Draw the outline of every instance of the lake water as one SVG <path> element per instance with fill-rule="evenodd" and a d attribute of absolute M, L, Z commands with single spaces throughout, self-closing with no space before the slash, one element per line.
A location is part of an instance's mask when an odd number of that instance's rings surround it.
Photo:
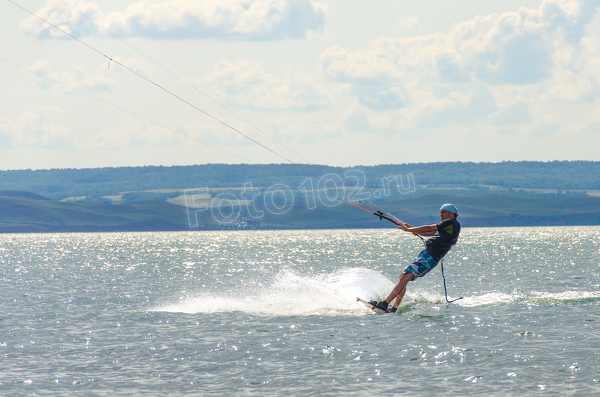
<path fill-rule="evenodd" d="M 0 235 L 0 395 L 282 395 L 428 395 L 600 395 L 600 227 L 555 227 L 547 228 L 464 228 L 459 242 L 447 256 L 445 268 L 449 298 L 465 298 L 447 305 L 439 266 L 424 278 L 409 284 L 407 294 L 398 314 L 377 315 L 356 303 L 354 298 L 381 299 L 390 291 L 404 267 L 412 261 L 423 245 L 418 238 L 394 229 L 353 230 L 187 232 L 169 233 L 26 234 Z"/>

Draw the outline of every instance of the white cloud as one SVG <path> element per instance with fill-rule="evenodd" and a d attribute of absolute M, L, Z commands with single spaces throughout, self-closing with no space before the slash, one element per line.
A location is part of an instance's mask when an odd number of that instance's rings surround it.
<path fill-rule="evenodd" d="M 250 61 L 230 62 L 223 60 L 214 66 L 212 71 L 203 77 L 199 82 L 203 85 L 209 85 L 211 94 L 216 100 L 226 105 L 239 108 L 281 110 L 318 110 L 326 107 L 331 103 L 327 90 L 313 81 L 307 76 L 299 75 L 290 67 L 284 77 L 276 76 L 268 73 L 263 70 L 261 61 L 251 65 Z"/>
<path fill-rule="evenodd" d="M 107 73 L 104 71 L 95 73 L 91 73 L 82 66 L 78 65 L 73 66 L 70 71 L 60 74 L 50 70 L 50 64 L 45 61 L 37 61 L 29 68 L 35 72 L 64 84 L 72 88 L 84 91 L 101 92 L 112 92 L 112 88 L 115 84 L 113 80 L 102 75 Z M 40 88 L 45 89 L 53 88 L 56 84 L 49 80 L 41 77 L 36 77 L 36 83 Z"/>
<path fill-rule="evenodd" d="M 567 44 L 578 45 L 584 27 L 591 19 L 596 6 L 589 0 L 579 3 L 575 1 L 546 0 L 538 10 L 522 8 L 518 11 L 478 17 L 455 25 L 449 33 L 397 39 L 381 37 L 371 42 L 368 48 L 351 53 L 338 46 L 331 47 L 324 52 L 321 59 L 321 68 L 327 77 L 338 80 L 382 80 L 409 81 L 433 66 L 441 81 L 458 82 L 474 79 L 493 84 L 529 84 L 536 83 L 549 76 L 554 65 L 553 57 Z"/>
<path fill-rule="evenodd" d="M 428 54 L 424 54 L 423 47 L 437 46 L 440 39 L 435 36 L 425 36 L 417 38 L 401 39 L 393 39 L 385 37 L 381 37 L 371 42 L 368 48 L 354 52 L 350 52 L 339 46 L 332 46 L 323 52 L 320 62 L 322 71 L 326 77 L 339 81 L 383 82 L 391 80 L 395 82 L 406 78 L 411 72 L 425 64 L 430 63 L 431 58 Z M 422 55 L 426 55 L 425 60 Z"/>
<path fill-rule="evenodd" d="M 310 32 L 319 32 L 323 29 L 325 14 L 325 6 L 310 0 L 231 0 L 209 1 L 175 0 L 165 1 L 143 0 L 128 7 L 124 13 L 114 12 L 102 15 L 94 3 L 81 1 L 73 6 L 74 10 L 58 0 L 48 0 L 47 4 L 37 12 L 39 16 L 78 38 L 99 33 L 99 29 L 87 17 L 109 31 L 122 37 L 139 35 L 158 39 L 219 38 L 231 40 L 274 40 L 304 38 Z M 31 36 L 42 39 L 67 38 L 67 36 L 32 16 L 23 22 L 21 26 L 22 31 Z"/>
<path fill-rule="evenodd" d="M 71 130 L 63 126 L 53 123 L 48 116 L 61 111 L 59 109 L 50 107 L 40 107 L 36 109 L 22 113 L 13 120 L 6 117 L 0 117 L 0 139 L 3 139 L 13 147 L 22 148 L 43 148 L 55 150 L 71 150 L 74 146 L 75 136 Z"/>
<path fill-rule="evenodd" d="M 409 103 L 409 99 L 406 88 L 400 85 L 401 84 L 390 86 L 384 83 L 366 83 L 356 82 L 352 87 L 351 91 L 353 91 L 362 105 L 372 109 L 384 110 L 393 109 L 399 109 L 404 107 Z"/>
<path fill-rule="evenodd" d="M 439 153 L 444 159 L 481 160 L 576 158 L 582 148 L 588 158 L 599 158 L 592 151 L 598 136 L 600 96 L 600 15 L 587 25 L 598 1 L 536 1 L 539 6 L 473 17 L 473 7 L 453 7 L 449 15 L 432 14 L 420 5 L 410 7 L 418 17 L 404 12 L 389 13 L 385 18 L 368 19 L 371 4 L 351 2 L 346 9 L 333 8 L 332 23 L 322 32 L 325 10 L 316 0 L 277 0 L 237 1 L 130 0 L 116 8 L 94 0 L 79 1 L 76 7 L 125 38 L 139 34 L 150 38 L 126 40 L 137 47 L 145 45 L 180 70 L 185 79 L 298 153 L 323 164 L 338 160 L 330 155 L 333 146 L 345 162 L 431 161 L 412 157 L 419 147 L 433 147 L 445 137 L 457 143 L 455 151 Z M 42 150 L 21 148 L 58 146 L 61 137 L 80 151 L 74 166 L 90 165 L 85 157 L 99 147 L 97 165 L 117 153 L 160 153 L 162 146 L 173 153 L 198 145 L 157 126 L 99 107 L 77 102 L 77 95 L 59 96 L 63 89 L 50 82 L 7 69 L 10 75 L 2 76 L 5 110 L 0 117 L 0 148 L 10 147 L 11 156 Z M 21 25 L 29 37 L 3 35 L 14 60 L 23 59 L 27 65 L 43 57 L 32 68 L 69 85 L 165 124 L 203 141 L 244 153 L 264 150 L 220 124 L 201 115 L 113 64 L 100 60 L 101 65 L 70 61 L 64 43 L 49 40 L 31 41 L 31 36 L 41 39 L 65 38 L 62 34 L 32 18 Z M 37 2 L 41 14 L 79 37 L 95 36 L 89 43 L 126 58 L 132 53 L 58 0 Z M 186 99 L 193 93 L 176 80 L 141 60 L 123 62 Z M 282 153 L 286 151 L 216 105 L 201 103 L 198 96 L 193 103 Z M 59 105 L 78 110 L 59 114 L 47 111 L 36 120 L 37 105 Z M 151 161 L 199 162 L 199 157 L 172 156 L 175 160 L 162 160 L 161 155 L 153 155 Z M 65 152 L 47 151 L 57 158 L 47 165 L 67 164 Z M 311 36 L 308 42 L 269 43 L 264 41 Z M 477 9 L 507 10 L 512 4 L 489 5 Z M 387 152 L 409 151 L 407 145 L 414 145 L 408 157 L 395 157 Z M 208 37 L 214 40 L 172 42 L 171 38 L 199 39 Z M 530 146 L 536 141 L 542 152 L 511 147 Z M 284 8 L 305 7 L 292 16 Z M 399 10 L 389 4 L 379 6 L 379 10 Z M 233 40 L 263 40 L 259 43 L 237 43 Z M 320 54 L 322 60 L 317 71 L 312 69 Z M 357 31 L 356 17 L 366 16 Z M 20 9 L 13 14 L 22 17 Z"/>
<path fill-rule="evenodd" d="M 48 0 L 45 6 L 36 12 L 37 15 L 66 32 L 78 38 L 96 34 L 97 30 L 97 26 L 88 19 L 95 20 L 101 15 L 96 4 L 80 0 L 75 2 L 71 1 L 73 9 L 58 0 Z M 49 25 L 38 18 L 31 16 L 21 23 L 20 27 L 21 31 L 27 35 L 35 37 L 39 39 L 69 39 L 68 36 Z"/>
<path fill-rule="evenodd" d="M 351 83 L 351 90 L 363 105 L 370 108 L 384 110 L 392 108 L 400 108 L 406 105 L 410 99 L 408 91 L 402 81 L 415 70 L 415 66 L 419 61 L 409 48 L 403 53 L 397 52 L 391 38 L 378 38 L 368 50 L 352 54 L 339 46 L 329 47 L 321 56 L 320 64 L 325 77 L 344 83 Z M 406 43 L 411 39 L 404 39 Z"/>
<path fill-rule="evenodd" d="M 222 38 L 238 40 L 278 40 L 288 38 L 302 38 L 310 31 L 320 31 L 324 23 L 324 6 L 318 3 L 313 3 L 309 0 L 239 0 L 203 1 L 175 0 L 159 2 L 145 0 L 128 7 L 124 14 L 112 13 L 106 18 L 109 29 L 128 35 L 138 34 L 151 37 L 168 39 L 183 38 Z"/>
<path fill-rule="evenodd" d="M 581 102 L 585 103 L 594 101 L 600 92 L 600 44 L 597 37 L 584 37 L 577 46 L 565 46 L 557 50 L 555 57 L 556 66 L 553 72 L 553 76 L 550 80 L 544 98 L 548 100 L 554 100 L 564 102 L 577 103 Z"/>
<path fill-rule="evenodd" d="M 403 128 L 433 128 L 449 124 L 471 125 L 474 121 L 500 125 L 531 124 L 535 119 L 526 103 L 544 101 L 590 102 L 600 95 L 600 52 L 594 39 L 585 36 L 585 26 L 591 21 L 598 6 L 597 0 L 545 0 L 538 9 L 521 8 L 517 11 L 481 16 L 454 25 L 449 32 L 405 38 L 379 37 L 364 48 L 351 51 L 336 45 L 326 49 L 322 54 L 320 64 L 323 75 L 330 80 L 351 84 L 353 93 L 362 106 L 376 111 L 391 110 L 390 127 Z"/>
<path fill-rule="evenodd" d="M 102 68 L 101 72 L 106 73 L 106 70 L 109 68 L 118 72 L 125 72 L 126 70 L 120 66 L 122 65 L 129 69 L 139 74 L 148 75 L 153 73 L 155 69 L 150 63 L 144 60 L 138 59 L 122 59 L 122 57 L 118 56 L 112 58 L 112 61 L 108 62 L 108 68 Z M 116 65 L 113 61 L 119 62 L 121 65 Z"/>
<path fill-rule="evenodd" d="M 13 145 L 13 137 L 15 128 L 14 124 L 11 120 L 4 116 L 0 116 L 0 150 L 5 149 L 10 149 Z"/>

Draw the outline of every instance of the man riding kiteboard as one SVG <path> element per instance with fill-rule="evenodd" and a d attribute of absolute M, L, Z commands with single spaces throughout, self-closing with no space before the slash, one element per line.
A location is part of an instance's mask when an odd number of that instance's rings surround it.
<path fill-rule="evenodd" d="M 369 303 L 385 312 L 396 312 L 397 309 L 405 294 L 407 283 L 419 277 L 424 276 L 437 265 L 446 254 L 457 242 L 460 231 L 460 225 L 457 219 L 458 215 L 458 209 L 454 204 L 446 203 L 440 209 L 440 214 L 441 222 L 433 225 L 426 225 L 415 227 L 407 223 L 400 222 L 400 229 L 421 236 L 433 236 L 426 241 L 426 248 L 419 255 L 416 261 L 407 267 L 400 277 L 398 283 L 386 299 L 380 302 L 372 301 Z M 395 299 L 394 306 L 390 308 L 387 306 Z"/>

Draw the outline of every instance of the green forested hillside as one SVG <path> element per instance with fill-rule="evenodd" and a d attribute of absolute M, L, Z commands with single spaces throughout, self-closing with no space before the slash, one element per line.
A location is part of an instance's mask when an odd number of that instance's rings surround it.
<path fill-rule="evenodd" d="M 0 195 L 0 233 L 66 232 L 117 231 L 160 231 L 284 229 L 378 228 L 395 228 L 396 226 L 387 221 L 343 203 L 335 206 L 318 205 L 313 207 L 301 202 L 291 204 L 278 213 L 273 205 L 258 204 L 254 206 L 240 205 L 200 209 L 185 207 L 158 201 L 149 201 L 115 205 L 58 202 L 23 196 L 4 196 Z M 428 195 L 422 197 L 386 202 L 385 209 L 404 221 L 414 224 L 430 224 L 439 222 L 439 206 L 447 201 L 457 205 L 461 214 L 459 220 L 463 226 L 546 226 L 569 225 L 600 225 L 600 198 L 594 197 L 578 198 L 524 198 L 505 195 L 491 195 L 472 197 L 465 197 L 442 195 Z"/>
<path fill-rule="evenodd" d="M 319 178 L 328 174 L 347 186 L 360 184 L 369 189 L 381 189 L 392 177 L 412 175 L 417 187 L 412 195 L 421 195 L 435 192 L 470 196 L 488 193 L 506 193 L 514 195 L 540 195 L 548 192 L 528 192 L 506 189 L 542 189 L 559 190 L 558 194 L 571 197 L 585 195 L 587 190 L 600 190 L 600 162 L 583 161 L 466 163 L 460 162 L 401 164 L 394 164 L 346 168 L 317 165 L 301 165 Z M 164 167 L 160 166 L 83 169 L 23 170 L 0 171 L 0 190 L 17 190 L 33 192 L 56 200 L 85 196 L 97 199 L 126 192 L 135 192 L 159 189 L 191 189 L 203 187 L 241 187 L 250 182 L 254 187 L 266 187 L 276 184 L 284 184 L 293 189 L 300 189 L 310 174 L 291 164 L 243 165 L 210 164 L 206 165 Z M 319 181 L 312 178 L 316 189 Z M 409 194 L 398 198 L 409 198 Z"/>

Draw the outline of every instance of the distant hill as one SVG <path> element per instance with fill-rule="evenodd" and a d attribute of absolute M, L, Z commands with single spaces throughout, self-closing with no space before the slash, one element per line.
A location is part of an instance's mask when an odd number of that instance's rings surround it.
<path fill-rule="evenodd" d="M 33 193 L 21 191 L 7 190 L 0 190 L 0 197 L 16 197 L 27 198 L 35 200 L 50 200 L 52 199 Z"/>
<path fill-rule="evenodd" d="M 159 201 L 149 201 L 115 205 L 61 202 L 28 197 L 16 193 L 11 196 L 0 196 L 0 233 L 66 232 L 119 231 L 170 231 L 248 229 L 309 229 L 394 227 L 391 223 L 346 204 L 329 207 L 319 205 L 313 209 L 301 202 L 282 209 L 280 216 L 273 213 L 274 207 L 267 208 L 263 205 L 256 205 L 254 217 L 247 211 L 247 207 L 225 206 L 219 208 L 197 209 L 197 219 L 194 211 L 188 212 L 186 207 Z M 600 225 L 600 198 L 594 197 L 578 198 L 526 198 L 503 195 L 490 195 L 471 197 L 440 195 L 428 195 L 423 197 L 387 202 L 383 209 L 412 224 L 430 224 L 439 222 L 439 207 L 447 201 L 457 205 L 461 214 L 459 220 L 463 226 L 545 226 L 568 225 Z"/>
<path fill-rule="evenodd" d="M 90 231 L 151 231 L 184 230 L 187 225 L 187 214 L 185 208 L 162 202 L 144 202 L 120 205 L 110 205 L 83 203 L 68 203 L 22 197 L 14 197 L 0 196 L 0 232 L 6 233 L 33 232 L 67 232 Z"/>
<path fill-rule="evenodd" d="M 154 199 L 163 201 L 169 198 L 163 191 L 181 190 L 205 187 L 211 188 L 240 187 L 250 183 L 255 187 L 267 188 L 275 184 L 283 184 L 294 190 L 303 190 L 310 183 L 317 189 L 320 181 L 310 175 L 322 176 L 329 175 L 337 185 L 343 184 L 347 187 L 359 185 L 366 189 L 382 191 L 391 186 L 393 195 L 380 198 L 385 201 L 402 199 L 436 193 L 464 196 L 476 196 L 496 193 L 530 197 L 541 196 L 574 197 L 596 194 L 600 196 L 600 162 L 586 161 L 575 161 L 531 162 L 523 161 L 494 163 L 449 162 L 402 164 L 389 164 L 373 166 L 337 167 L 319 165 L 301 164 L 309 173 L 291 164 L 276 164 L 240 165 L 214 164 L 164 167 L 158 166 L 82 169 L 24 170 L 0 171 L 0 189 L 28 191 L 56 200 L 85 198 L 87 202 L 116 202 Z M 408 183 L 408 174 L 413 179 L 415 187 L 411 193 L 398 194 L 397 183 Z M 119 197 L 124 192 L 137 192 L 127 197 Z"/>

